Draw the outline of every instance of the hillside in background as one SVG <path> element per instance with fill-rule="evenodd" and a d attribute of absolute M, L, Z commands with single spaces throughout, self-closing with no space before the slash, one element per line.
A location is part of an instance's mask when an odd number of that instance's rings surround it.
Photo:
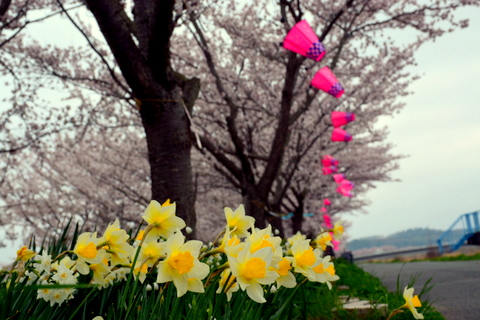
<path fill-rule="evenodd" d="M 425 228 L 413 228 L 387 236 L 375 236 L 362 238 L 348 241 L 346 248 L 350 251 L 357 251 L 365 249 L 378 248 L 388 249 L 391 250 L 409 247 L 427 246 L 431 245 L 433 246 L 437 244 L 437 240 L 444 232 L 444 230 L 440 230 Z"/>

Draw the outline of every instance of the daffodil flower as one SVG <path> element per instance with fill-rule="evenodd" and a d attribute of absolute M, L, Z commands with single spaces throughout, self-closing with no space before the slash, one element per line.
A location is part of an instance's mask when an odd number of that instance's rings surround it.
<path fill-rule="evenodd" d="M 148 267 L 152 267 L 157 260 L 158 260 L 165 255 L 164 243 L 160 243 L 155 240 L 144 244 L 141 249 L 137 260 L 143 263 L 146 263 Z"/>
<path fill-rule="evenodd" d="M 250 252 L 252 253 L 263 248 L 268 247 L 272 248 L 274 256 L 281 258 L 282 254 L 282 250 L 280 246 L 281 242 L 281 238 L 279 237 L 273 236 L 271 229 L 273 228 L 269 224 L 266 228 L 262 229 L 252 229 L 251 234 L 247 236 L 246 241 L 250 243 Z"/>
<path fill-rule="evenodd" d="M 157 283 L 163 283 L 173 281 L 176 288 L 178 297 L 182 296 L 191 288 L 195 285 L 192 281 L 194 279 L 202 280 L 208 275 L 210 270 L 208 265 L 199 261 L 198 258 L 202 244 L 202 241 L 192 240 L 185 243 L 185 238 L 179 230 L 165 242 L 165 251 L 167 256 L 164 261 L 159 262 L 158 267 Z M 193 287 L 199 289 L 198 286 Z"/>
<path fill-rule="evenodd" d="M 321 262 L 321 253 L 319 249 L 313 249 L 310 245 L 310 240 L 306 239 L 307 240 L 297 241 L 292 245 L 291 250 L 293 257 L 289 259 L 291 261 L 294 268 L 295 272 L 300 273 L 310 279 L 314 279 L 315 277 L 313 269 Z"/>
<path fill-rule="evenodd" d="M 278 273 L 278 277 L 276 281 L 278 287 L 283 286 L 288 288 L 292 288 L 296 286 L 296 280 L 294 275 L 290 271 L 292 268 L 290 261 L 286 258 L 282 258 L 278 263 L 278 268 L 272 267 L 274 266 L 270 267 L 270 269 Z"/>
<path fill-rule="evenodd" d="M 179 217 L 175 216 L 176 207 L 175 203 L 171 204 L 169 200 L 161 205 L 158 201 L 152 200 L 144 212 L 143 219 L 149 224 L 148 228 L 151 228 L 143 241 L 148 242 L 152 240 L 156 240 L 160 237 L 169 238 L 177 229 L 181 229 L 186 226 L 185 221 Z"/>
<path fill-rule="evenodd" d="M 120 228 L 120 224 L 117 218 L 113 224 L 109 224 L 102 237 L 98 239 L 99 245 L 97 246 L 106 247 L 108 253 L 111 254 L 112 263 L 113 265 L 122 264 L 128 263 L 128 257 L 133 253 L 134 249 L 131 245 L 127 243 L 129 236 L 126 231 Z"/>
<path fill-rule="evenodd" d="M 76 277 L 74 274 L 74 272 L 64 265 L 60 264 L 56 270 L 56 275 L 52 276 L 52 280 L 59 284 L 77 284 L 77 280 L 78 272 Z"/>
<path fill-rule="evenodd" d="M 222 294 L 220 293 L 225 292 L 227 296 L 227 300 L 230 301 L 232 297 L 233 292 L 235 292 L 239 290 L 239 288 L 238 284 L 235 280 L 235 276 L 232 275 L 230 268 L 225 268 L 222 272 L 219 282 L 219 287 L 216 292 L 218 294 Z"/>
<path fill-rule="evenodd" d="M 299 230 L 296 234 L 288 238 L 286 243 L 287 245 L 287 254 L 291 255 L 291 248 L 293 244 L 299 241 L 307 240 L 305 235 L 303 235 Z"/>
<path fill-rule="evenodd" d="M 331 290 L 332 288 L 331 282 L 339 279 L 339 276 L 335 274 L 335 270 L 334 266 L 332 262 L 330 262 L 331 256 L 327 256 L 323 258 L 320 258 L 320 262 L 317 266 L 312 269 L 314 272 L 314 277 L 313 278 L 309 278 L 310 281 L 314 281 L 322 283 L 326 283 L 329 289 Z"/>
<path fill-rule="evenodd" d="M 232 274 L 235 276 L 237 282 L 242 290 L 246 291 L 248 296 L 253 300 L 259 303 L 264 303 L 266 300 L 263 295 L 263 289 L 261 285 L 273 284 L 278 277 L 278 273 L 270 269 L 272 262 L 273 251 L 271 247 L 266 247 L 258 250 L 253 253 L 250 250 L 250 242 L 245 248 L 238 253 L 237 257 L 228 256 L 228 258 Z"/>
<path fill-rule="evenodd" d="M 52 259 L 51 255 L 48 254 L 46 250 L 43 250 L 42 255 L 36 255 L 34 259 L 36 261 L 33 265 L 36 271 L 41 274 L 43 272 L 50 272 L 51 265 Z"/>
<path fill-rule="evenodd" d="M 306 236 L 299 231 L 296 234 L 287 239 L 287 242 L 289 246 L 291 246 L 295 243 L 299 241 L 301 241 L 306 240 Z"/>
<path fill-rule="evenodd" d="M 336 221 L 333 228 L 333 231 L 335 239 L 341 239 L 344 232 L 344 227 L 342 226 L 340 221 Z"/>
<path fill-rule="evenodd" d="M 108 284 L 105 278 L 111 271 L 111 270 L 108 265 L 108 261 L 109 260 L 105 259 L 104 260 L 100 262 L 95 264 L 91 264 L 89 267 L 93 272 L 93 279 L 92 283 L 94 284 L 98 284 L 101 286 L 107 286 Z"/>
<path fill-rule="evenodd" d="M 230 207 L 225 207 L 224 210 L 227 224 L 231 231 L 231 236 L 237 236 L 240 238 L 245 238 L 248 234 L 248 228 L 249 230 L 256 220 L 253 217 L 245 215 L 245 210 L 243 205 L 239 205 L 239 206 L 234 212 Z"/>
<path fill-rule="evenodd" d="M 148 268 L 147 263 L 141 262 L 142 261 L 137 261 L 134 268 L 134 274 L 135 278 L 138 278 L 142 284 L 145 281 L 147 272 L 148 272 Z"/>
<path fill-rule="evenodd" d="M 327 232 L 319 234 L 315 239 L 315 242 L 318 247 L 323 251 L 325 251 L 328 245 L 329 246 L 333 246 L 332 240 L 333 240 L 331 235 Z"/>
<path fill-rule="evenodd" d="M 406 302 L 401 308 L 408 308 L 412 313 L 415 319 L 424 319 L 424 316 L 416 310 L 417 307 L 421 307 L 421 303 L 417 295 L 413 295 L 414 289 L 415 288 L 408 288 L 408 285 L 404 290 L 403 296 Z"/>
<path fill-rule="evenodd" d="M 74 248 L 73 252 L 77 255 L 76 266 L 77 269 L 81 274 L 86 275 L 90 272 L 90 270 L 87 264 L 97 264 L 101 262 L 106 254 L 105 250 L 101 249 L 97 249 L 98 241 L 96 237 L 96 232 L 92 233 L 84 232 L 77 238 L 77 242 Z"/>
<path fill-rule="evenodd" d="M 25 261 L 25 262 L 34 257 L 36 254 L 35 252 L 29 249 L 28 248 L 27 246 L 23 246 L 23 247 L 18 250 L 17 249 L 16 255 L 17 253 L 17 260 Z"/>

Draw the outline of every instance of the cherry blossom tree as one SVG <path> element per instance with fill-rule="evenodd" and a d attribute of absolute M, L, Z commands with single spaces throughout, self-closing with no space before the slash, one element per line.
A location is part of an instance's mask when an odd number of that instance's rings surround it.
<path fill-rule="evenodd" d="M 12 94 L 8 99 L 10 106 L 1 116 L 2 183 L 0 187 L 6 215 L 13 222 L 16 217 L 31 218 L 31 224 L 54 226 L 73 213 L 92 224 L 111 220 L 110 215 L 120 215 L 127 221 L 135 221 L 134 215 L 151 197 L 160 201 L 170 198 L 179 204 L 179 215 L 195 226 L 194 200 L 197 196 L 197 209 L 212 228 L 221 213 L 221 205 L 234 206 L 241 196 L 249 214 L 255 216 L 259 227 L 269 222 L 281 230 L 282 219 L 272 214 L 295 212 L 293 229 L 301 228 L 303 213 L 318 210 L 320 201 L 327 196 L 335 199 L 330 213 L 362 208 L 367 202 L 362 196 L 378 181 L 387 181 L 399 157 L 392 154 L 385 129 L 375 125 L 380 117 L 398 112 L 403 106 L 398 98 L 408 93 L 408 84 L 415 79 L 409 68 L 415 64 L 414 53 L 422 44 L 467 23 L 455 20 L 454 11 L 459 6 L 478 5 L 478 1 L 434 1 L 430 3 L 363 0 L 333 1 L 294 0 L 244 2 L 240 1 L 135 1 L 89 0 L 82 2 L 44 0 L 28 10 L 41 9 L 45 17 L 61 14 L 83 39 L 83 44 L 65 48 L 40 43 L 28 37 L 28 26 L 17 34 L 11 30 L 0 48 L 3 73 L 13 79 Z M 327 49 L 327 56 L 318 64 L 283 48 L 280 43 L 293 24 L 307 18 Z M 319 160 L 323 154 L 332 154 L 341 161 L 341 169 L 356 186 L 354 199 L 337 197 L 330 176 L 321 175 Z M 312 77 L 322 65 L 329 65 L 346 89 L 344 97 L 336 99 L 308 86 Z M 345 127 L 355 138 L 347 144 L 330 142 L 331 126 L 328 115 L 334 110 L 355 112 L 357 120 Z M 34 1 L 13 0 L 7 11 L 13 18 L 17 9 Z M 409 40 L 397 41 L 397 32 L 409 32 Z M 192 159 L 189 152 L 193 144 L 196 148 Z M 56 218 L 47 218 L 43 213 L 51 212 Z M 51 100 L 53 91 L 62 98 Z M 28 17 L 27 10 L 19 16 Z"/>
<path fill-rule="evenodd" d="M 43 9 L 51 7 L 62 12 L 84 37 L 90 50 L 60 50 L 56 48 L 43 48 L 39 45 L 33 46 L 19 38 L 13 44 L 2 49 L 17 60 L 12 65 L 26 63 L 22 58 L 28 56 L 25 68 L 34 68 L 37 74 L 51 75 L 54 81 L 61 80 L 64 86 L 73 89 L 70 99 L 80 98 L 80 103 L 96 107 L 74 108 L 76 112 L 84 113 L 78 118 L 61 110 L 58 119 L 63 121 L 54 125 L 59 128 L 45 130 L 44 126 L 32 128 L 33 115 L 24 111 L 33 109 L 28 104 L 39 104 L 29 96 L 42 90 L 46 83 L 31 83 L 28 91 L 24 88 L 13 99 L 17 113 L 28 128 L 24 135 L 26 141 L 18 145 L 18 141 L 3 150 L 11 152 L 26 147 L 46 134 L 56 131 L 90 126 L 92 121 L 109 120 L 111 125 L 118 126 L 125 116 L 117 122 L 110 122 L 120 110 L 116 103 L 124 99 L 124 107 L 129 106 L 141 120 L 147 144 L 150 173 L 152 198 L 162 202 L 169 198 L 178 204 L 177 214 L 186 220 L 189 225 L 195 225 L 194 196 L 190 155 L 191 141 L 187 110 L 192 108 L 199 89 L 199 79 L 188 79 L 173 69 L 171 64 L 170 39 L 177 23 L 190 1 L 135 1 L 131 2 L 109 1 L 85 1 L 85 5 L 96 21 L 104 39 L 99 40 L 93 33 L 91 19 L 86 21 L 71 14 L 67 5 L 74 6 L 82 2 L 74 1 L 67 2 L 59 1 L 44 1 Z M 100 94 L 101 100 L 95 105 L 82 90 L 82 84 Z M 51 120 L 52 108 L 45 108 L 46 117 Z M 9 130 L 6 134 L 9 142 L 14 140 Z M 41 131 L 29 137 L 34 130 Z M 12 122 L 11 116 L 6 121 Z"/>
<path fill-rule="evenodd" d="M 385 181 L 389 179 L 388 173 L 396 167 L 395 160 L 400 158 L 389 153 L 391 146 L 385 143 L 386 131 L 374 125 L 382 115 L 392 115 L 403 107 L 397 98 L 408 94 L 407 85 L 416 78 L 407 67 L 415 65 L 413 54 L 425 41 L 432 40 L 455 27 L 467 25 L 465 21 L 456 21 L 452 13 L 457 7 L 465 5 L 478 5 L 478 1 L 460 1 L 454 2 L 436 1 L 425 4 L 415 1 L 404 2 L 390 1 L 303 1 L 259 1 L 242 5 L 235 1 L 219 2 L 207 8 L 193 12 L 187 25 L 200 51 L 192 50 L 190 42 L 183 41 L 183 50 L 176 51 L 187 74 L 200 74 L 202 90 L 194 112 L 194 120 L 200 124 L 202 145 L 214 160 L 213 168 L 242 194 L 245 206 L 261 226 L 263 220 L 280 227 L 279 219 L 270 214 L 277 212 L 296 212 L 301 217 L 307 204 L 313 209 L 326 193 L 330 177 L 322 177 L 317 162 L 323 154 L 331 153 L 338 154 L 348 177 L 357 184 L 356 194 L 361 194 L 373 186 L 373 181 Z M 293 25 L 303 19 L 308 19 L 329 52 L 319 64 L 293 53 L 285 51 L 279 44 Z M 346 95 L 337 100 L 308 86 L 313 75 L 322 65 L 328 65 L 336 74 L 346 89 Z M 346 127 L 356 138 L 345 147 L 328 141 L 332 129 L 327 116 L 334 110 L 355 112 L 359 119 Z M 340 208 L 358 208 L 365 204 L 363 200 L 343 201 Z M 411 35 L 408 41 L 396 41 L 393 35 L 403 29 Z M 201 53 L 205 63 L 193 62 Z"/>

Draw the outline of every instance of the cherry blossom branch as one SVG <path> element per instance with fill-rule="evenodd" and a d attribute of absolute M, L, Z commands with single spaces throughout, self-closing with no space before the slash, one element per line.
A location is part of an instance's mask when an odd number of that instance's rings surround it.
<path fill-rule="evenodd" d="M 70 21 L 79 32 L 80 32 L 87 42 L 92 49 L 99 57 L 102 61 L 105 66 L 108 70 L 112 78 L 119 87 L 123 89 L 126 93 L 132 94 L 131 90 L 122 83 L 118 78 L 113 69 L 106 60 L 104 56 L 99 51 L 95 46 L 90 39 L 90 38 L 82 28 L 77 24 L 64 7 L 60 0 L 56 0 L 58 5 L 65 14 Z"/>

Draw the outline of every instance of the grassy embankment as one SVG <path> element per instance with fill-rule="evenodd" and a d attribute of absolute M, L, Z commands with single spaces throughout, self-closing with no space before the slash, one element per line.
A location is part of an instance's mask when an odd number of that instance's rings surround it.
<path fill-rule="evenodd" d="M 343 310 L 340 305 L 338 312 L 329 315 L 325 312 L 317 319 L 370 319 L 375 320 L 386 319 L 386 316 L 395 309 L 403 305 L 405 301 L 403 298 L 403 289 L 406 285 L 415 287 L 415 279 L 411 279 L 408 284 L 397 283 L 397 291 L 392 293 L 384 287 L 379 279 L 369 274 L 362 269 L 339 258 L 336 262 L 337 273 L 341 278 L 336 284 L 334 294 L 337 302 L 339 300 L 339 296 L 346 295 L 350 297 L 357 297 L 363 300 L 368 300 L 372 305 L 383 304 L 388 304 L 388 314 L 380 310 L 373 309 L 365 315 L 360 315 L 359 313 Z M 436 320 L 440 320 L 445 319 L 431 304 L 428 300 L 428 294 L 432 287 L 428 281 L 423 288 L 415 288 L 415 294 L 417 292 L 422 303 L 422 307 L 416 309 L 424 315 L 425 319 Z M 392 320 L 399 320 L 414 319 L 408 308 L 404 313 L 397 314 L 392 317 Z"/>

